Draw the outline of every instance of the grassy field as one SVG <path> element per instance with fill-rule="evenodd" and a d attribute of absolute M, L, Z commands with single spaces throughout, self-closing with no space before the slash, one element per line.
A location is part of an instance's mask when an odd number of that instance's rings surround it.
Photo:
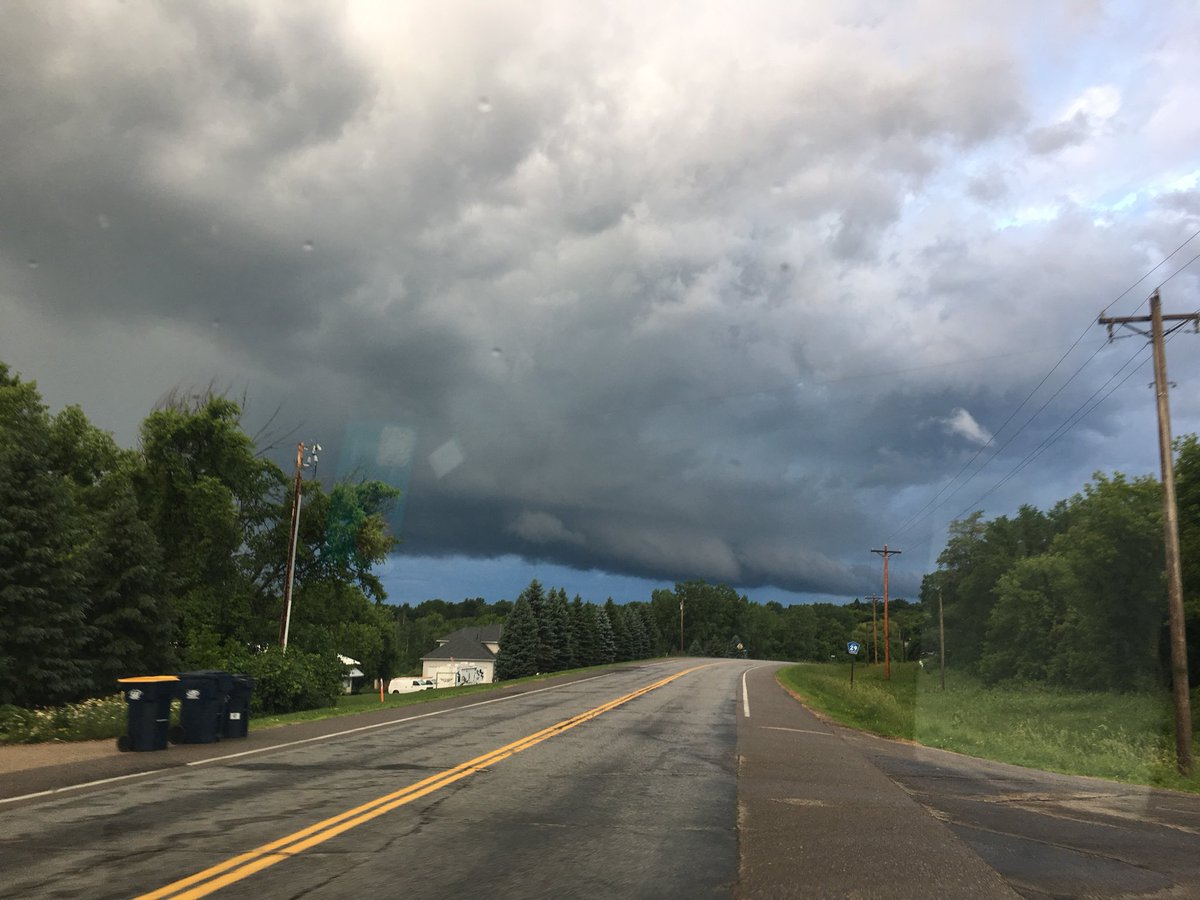
<path fill-rule="evenodd" d="M 856 665 L 854 689 L 849 685 L 850 665 L 796 665 L 780 671 L 778 680 L 812 708 L 847 726 L 975 756 L 1046 770 L 1200 792 L 1200 773 L 1183 779 L 1175 770 L 1171 697 L 1167 694 L 1092 694 L 1044 688 L 988 688 L 958 673 L 947 673 L 945 692 L 938 690 L 938 676 L 910 663 L 892 666 L 892 681 L 884 682 L 882 666 Z M 1194 694 L 1193 717 L 1200 699 Z"/>

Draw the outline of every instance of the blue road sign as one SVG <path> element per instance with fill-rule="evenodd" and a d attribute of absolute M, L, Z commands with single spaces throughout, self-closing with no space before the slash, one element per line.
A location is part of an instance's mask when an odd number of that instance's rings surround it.
<path fill-rule="evenodd" d="M 859 653 L 860 647 L 859 643 L 855 641 L 851 641 L 847 643 L 848 653 L 855 656 Z"/>

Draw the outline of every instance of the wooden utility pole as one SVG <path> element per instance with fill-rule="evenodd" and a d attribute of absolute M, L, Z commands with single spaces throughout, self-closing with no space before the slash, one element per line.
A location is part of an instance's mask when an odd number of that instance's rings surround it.
<path fill-rule="evenodd" d="M 883 598 L 879 595 L 871 595 L 866 599 L 870 599 L 872 603 L 873 630 L 873 646 L 874 664 L 878 664 L 879 660 L 878 647 L 878 636 L 876 606 L 876 601 Z"/>
<path fill-rule="evenodd" d="M 679 605 L 680 617 L 680 654 L 683 655 L 684 651 L 684 601 L 681 596 Z"/>
<path fill-rule="evenodd" d="M 1150 317 L 1099 317 L 1099 324 L 1107 326 L 1111 342 L 1114 325 L 1123 325 L 1143 335 L 1144 331 L 1132 327 L 1133 323 L 1149 323 L 1154 364 L 1159 443 L 1163 490 L 1165 554 L 1167 574 L 1172 683 L 1174 700 L 1177 767 L 1181 774 L 1190 775 L 1193 767 L 1190 699 L 1188 685 L 1187 645 L 1183 600 L 1181 566 L 1169 406 L 1169 383 L 1167 379 L 1164 344 L 1164 321 L 1178 322 L 1172 331 L 1189 322 L 1200 332 L 1200 313 L 1163 315 L 1158 290 L 1150 298 Z"/>
<path fill-rule="evenodd" d="M 883 549 L 871 549 L 872 553 L 880 554 L 884 561 L 883 584 L 884 616 L 885 646 L 885 680 L 890 680 L 890 640 L 888 604 L 889 584 L 889 557 L 904 552 L 899 550 L 890 550 L 885 543 Z"/>
<path fill-rule="evenodd" d="M 321 451 L 321 445 L 314 443 L 307 447 L 303 441 L 297 445 L 287 561 L 285 571 L 284 597 L 279 630 L 279 645 L 286 652 L 289 636 L 293 586 L 302 498 L 302 475 L 303 469 L 318 462 L 316 451 Z"/>
<path fill-rule="evenodd" d="M 938 592 L 939 606 L 939 641 L 940 663 L 940 690 L 944 692 L 945 684 L 945 649 L 944 626 L 943 603 L 942 590 L 939 586 Z"/>

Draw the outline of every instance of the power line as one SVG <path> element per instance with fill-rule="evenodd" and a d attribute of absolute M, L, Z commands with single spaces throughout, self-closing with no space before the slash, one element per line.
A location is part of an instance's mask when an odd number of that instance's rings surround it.
<path fill-rule="evenodd" d="M 927 509 L 931 515 L 952 499 L 956 494 L 976 477 L 1027 427 L 1044 411 L 1051 401 L 1061 393 L 1103 349 L 1104 343 L 1100 344 L 1097 348 L 1037 410 L 964 481 L 939 503 L 939 499 L 987 449 L 1061 366 L 1092 328 L 1091 321 L 1062 356 L 1005 420 L 1001 425 L 951 479 L 944 484 L 926 504 L 907 518 L 895 532 L 893 539 L 901 538 L 909 529 L 923 518 Z M 1109 303 L 1110 307 L 1119 302 L 1164 265 L 1200 234 L 1199 227 L 1164 258 Z M 1199 254 L 1169 277 L 1169 281 L 1200 258 Z M 1137 309 L 1146 303 L 1145 298 Z"/>
<path fill-rule="evenodd" d="M 1139 347 L 1137 351 L 1061 424 L 1007 473 L 954 518 L 960 519 L 978 507 L 979 503 L 1014 477 L 1030 463 L 1060 439 L 1093 411 L 1149 361 L 1149 356 L 1144 360 L 1094 403 L 1091 402 L 1128 366 L 1147 348 Z"/>

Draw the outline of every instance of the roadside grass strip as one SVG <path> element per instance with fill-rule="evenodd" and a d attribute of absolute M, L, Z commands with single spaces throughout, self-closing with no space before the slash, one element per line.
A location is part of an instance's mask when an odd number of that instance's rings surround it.
<path fill-rule="evenodd" d="M 986 686 L 961 672 L 948 673 L 946 691 L 937 690 L 938 678 L 912 663 L 893 664 L 893 679 L 886 681 L 881 666 L 861 666 L 854 687 L 849 686 L 849 666 L 803 664 L 779 670 L 777 679 L 812 708 L 845 725 L 880 735 L 914 741 L 932 747 L 1036 769 L 1200 793 L 1200 772 L 1184 777 L 1175 770 L 1170 696 L 1166 691 L 1082 692 L 1037 685 Z"/>
<path fill-rule="evenodd" d="M 137 900 L 158 900 L 162 898 L 200 898 L 250 876 L 398 808 L 476 773 L 670 683 L 705 666 L 687 668 L 587 711 L 576 715 L 435 775 L 346 811 L 140 896 Z"/>

